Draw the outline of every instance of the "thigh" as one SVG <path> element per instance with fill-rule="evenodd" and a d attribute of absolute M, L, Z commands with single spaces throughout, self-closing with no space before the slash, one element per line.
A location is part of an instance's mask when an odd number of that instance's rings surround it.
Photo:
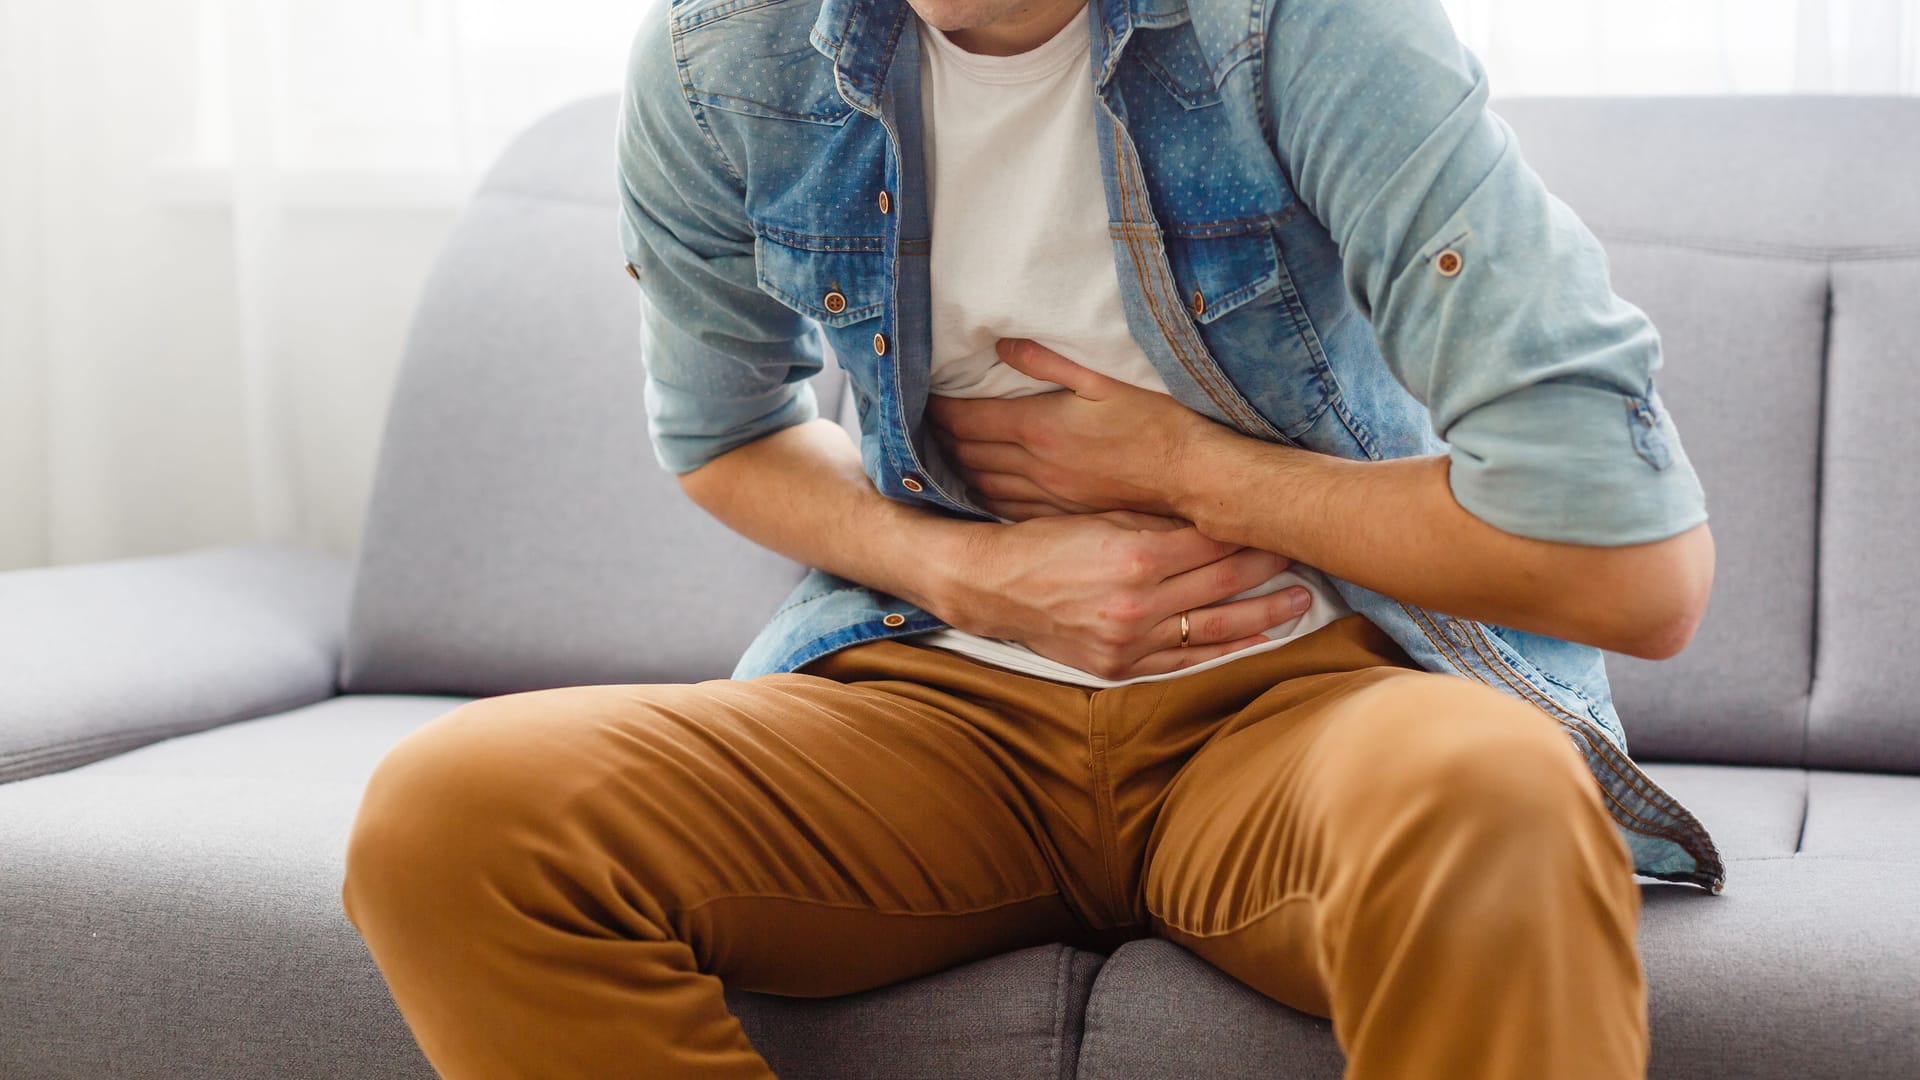
<path fill-rule="evenodd" d="M 1558 808 L 1563 796 L 1599 802 L 1583 763 L 1553 718 L 1533 706 L 1466 679 L 1402 667 L 1387 666 L 1294 679 L 1262 695 L 1222 728 L 1173 779 L 1148 842 L 1143 896 L 1156 934 L 1179 942 L 1269 996 L 1309 1013 L 1330 1016 L 1330 975 L 1358 892 L 1398 887 L 1394 876 L 1417 866 L 1428 853 L 1427 812 L 1434 805 L 1483 806 L 1493 815 L 1523 814 L 1537 787 L 1540 805 Z"/>
<path fill-rule="evenodd" d="M 698 969 L 740 988 L 797 995 L 838 995 L 1026 945 L 1072 939 L 1080 928 L 1056 884 L 1054 854 L 1006 753 L 966 714 L 967 702 L 916 689 L 795 674 L 687 685 L 601 685 L 513 693 L 467 703 L 411 735 L 389 754 L 370 788 L 359 829 L 375 833 L 403 821 L 443 823 L 430 843 L 365 845 L 439 861 L 563 929 L 620 938 L 667 938 L 686 944 Z"/>

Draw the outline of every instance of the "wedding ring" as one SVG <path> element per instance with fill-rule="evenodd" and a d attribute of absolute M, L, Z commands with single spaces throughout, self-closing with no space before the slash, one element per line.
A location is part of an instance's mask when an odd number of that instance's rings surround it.
<path fill-rule="evenodd" d="M 1184 648 L 1190 647 L 1190 618 L 1187 610 L 1180 613 L 1180 628 L 1179 647 Z"/>

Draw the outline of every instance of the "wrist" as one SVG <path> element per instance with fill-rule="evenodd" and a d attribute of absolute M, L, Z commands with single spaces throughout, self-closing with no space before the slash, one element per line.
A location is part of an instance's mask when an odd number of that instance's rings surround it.
<path fill-rule="evenodd" d="M 1226 539 L 1218 530 L 1226 525 L 1223 512 L 1226 505 L 1221 480 L 1229 471 L 1226 460 L 1228 448 L 1225 444 L 1237 436 L 1227 428 L 1201 417 L 1181 441 L 1169 472 L 1169 505 L 1173 516 L 1189 521 L 1204 534 L 1215 539 Z"/>
<path fill-rule="evenodd" d="M 970 630 L 977 620 L 981 568 L 990 562 L 992 546 L 1004 525 L 947 518 L 927 519 L 921 533 L 905 546 L 908 557 L 907 571 L 915 594 L 903 597 L 952 626 Z"/>

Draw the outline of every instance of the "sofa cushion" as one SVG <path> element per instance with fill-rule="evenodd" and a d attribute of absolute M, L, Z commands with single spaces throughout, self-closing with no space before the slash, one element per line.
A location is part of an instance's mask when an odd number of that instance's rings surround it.
<path fill-rule="evenodd" d="M 623 266 L 618 234 L 613 97 L 591 100 L 555 113 L 518 139 L 486 180 L 443 251 L 423 295 L 391 404 L 355 582 L 342 685 L 349 691 L 484 694 L 570 684 L 694 680 L 725 675 L 801 574 L 800 568 L 732 533 L 695 506 L 656 462 L 646 434 L 637 296 Z M 821 415 L 833 416 L 843 396 L 836 370 L 815 379 Z"/>
<path fill-rule="evenodd" d="M 727 990 L 728 1005 L 781 1080 L 1026 1080 L 1072 1080 L 1076 1077 L 1085 1010 L 1102 956 L 1059 944 L 1020 950 L 873 991 L 827 999 L 802 999 Z"/>
<path fill-rule="evenodd" d="M 1644 767 L 1650 778 L 1691 809 L 1714 836 L 1723 860 L 1731 865 L 1748 859 L 1790 856 L 1796 851 L 1808 810 L 1809 775 L 1801 769 L 1720 766 L 1691 764 L 1647 763 Z M 1741 888 L 1739 867 L 1729 866 L 1728 888 Z"/>
<path fill-rule="evenodd" d="M 1910 901 L 1920 890 L 1920 864 L 1787 856 L 1739 863 L 1723 897 L 1671 885 L 1645 885 L 1641 940 L 1648 976 L 1652 1038 L 1650 1080 L 1801 1080 L 1813 1076 L 1844 1076 L 1852 1080 L 1906 1080 L 1920 1059 L 1920 907 Z M 1122 945 L 1102 967 L 1089 1004 L 1080 1075 L 1087 1080 L 1156 1080 L 1163 1077 L 1336 1079 L 1343 1062 L 1327 1023 L 1268 1000 L 1170 942 L 1148 939 Z"/>
<path fill-rule="evenodd" d="M 346 612 L 349 568 L 338 558 L 299 548 L 264 544 L 214 548 L 182 554 L 0 573 L 0 784 L 84 764 L 171 736 L 277 712 L 333 696 Z"/>
<path fill-rule="evenodd" d="M 339 905 L 344 846 L 361 791 L 379 756 L 401 736 L 458 704 L 459 698 L 356 695 L 143 748 L 87 767 L 0 788 L 0 1075 L 53 1079 L 431 1077 L 373 962 Z M 1003 955 L 867 993 L 817 1001 L 730 992 L 729 1003 L 783 1077 L 996 1077 L 1056 1080 L 1074 1075 L 1083 1006 L 1100 957 L 1057 945 Z"/>
<path fill-rule="evenodd" d="M 1920 295 L 1920 229 L 1890 230 L 1884 238 L 1888 248 L 1904 242 L 1904 258 L 1890 250 L 1835 266 L 1822 515 L 1818 671 L 1809 734 L 1809 763 L 1825 767 L 1920 772 L 1920 691 L 1909 684 L 1920 589 L 1913 536 L 1920 527 L 1920 426 L 1913 417 L 1914 402 L 1920 399 L 1920 319 L 1913 306 Z M 1910 183 L 1904 204 L 1908 212 L 1919 216 L 1920 195 Z"/>

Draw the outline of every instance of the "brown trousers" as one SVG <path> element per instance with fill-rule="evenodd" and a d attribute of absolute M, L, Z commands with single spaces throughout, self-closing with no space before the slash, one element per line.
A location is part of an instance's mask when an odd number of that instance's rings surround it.
<path fill-rule="evenodd" d="M 1645 988 L 1634 936 L 1640 901 L 1627 852 L 1581 759 L 1554 721 L 1535 707 L 1463 679 L 1421 671 L 1370 621 L 1352 615 L 1282 648 L 1178 679 L 1099 691 L 1019 676 L 933 648 L 884 641 L 842 649 L 797 674 L 689 685 L 601 685 L 506 694 L 464 704 L 401 740 L 378 765 L 351 835 L 343 898 L 427 1057 L 448 1078 L 762 1078 L 772 1075 L 724 1004 L 721 984 L 802 997 L 852 993 L 1020 947 L 1057 941 L 1102 948 L 1150 934 L 1173 940 L 1270 998 L 1331 1019 L 1353 1077 L 1631 1077 L 1645 1074 Z"/>

